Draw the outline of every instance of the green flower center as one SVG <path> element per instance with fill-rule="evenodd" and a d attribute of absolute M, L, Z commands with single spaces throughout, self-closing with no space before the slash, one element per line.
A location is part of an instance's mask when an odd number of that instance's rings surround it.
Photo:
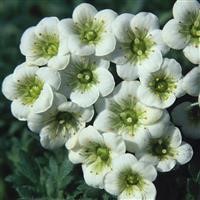
<path fill-rule="evenodd" d="M 127 191 L 131 190 L 133 185 L 135 185 L 139 187 L 140 188 L 142 188 L 142 183 L 143 178 L 136 172 L 135 172 L 130 168 L 126 168 L 128 169 L 125 169 L 119 173 L 119 178 L 118 176 L 119 184 L 119 188 L 123 190 L 121 191 L 125 190 Z"/>
<path fill-rule="evenodd" d="M 200 108 L 198 103 L 195 103 L 191 105 L 188 109 L 188 115 L 191 122 L 191 123 L 195 124 L 199 124 L 200 122 Z"/>
<path fill-rule="evenodd" d="M 91 19 L 81 24 L 76 23 L 76 31 L 79 35 L 82 42 L 88 44 L 96 44 L 101 40 L 102 32 L 104 32 L 104 21 L 100 21 Z"/>
<path fill-rule="evenodd" d="M 114 131 L 118 132 L 122 131 L 126 131 L 128 133 L 126 134 L 134 135 L 135 130 L 141 125 L 140 120 L 143 120 L 141 119 L 145 118 L 145 111 L 137 105 L 137 100 L 133 97 L 128 97 L 127 99 L 123 99 L 118 103 L 114 101 L 111 104 L 109 108 L 110 112 L 111 110 L 111 115 L 109 119 L 110 121 L 110 128 Z"/>
<path fill-rule="evenodd" d="M 40 38 L 39 38 L 35 41 L 34 45 L 34 49 L 35 53 L 36 53 L 40 56 L 46 58 L 51 58 L 56 55 L 57 55 L 59 46 L 59 40 L 58 36 L 54 35 L 45 34 L 40 36 L 42 37 Z"/>
<path fill-rule="evenodd" d="M 131 38 L 132 42 L 128 44 L 124 44 L 124 48 L 127 53 L 126 54 L 128 60 L 133 63 L 137 63 L 144 59 L 148 57 L 151 51 L 151 50 L 155 43 L 154 42 L 151 38 L 147 36 L 147 32 L 145 31 L 136 30 L 138 31 L 136 33 L 130 32 L 129 33 L 129 37 Z"/>
<path fill-rule="evenodd" d="M 105 147 L 99 147 L 97 150 L 97 156 L 101 158 L 101 160 L 106 161 L 109 159 L 109 149 Z"/>
<path fill-rule="evenodd" d="M 163 100 L 167 100 L 171 94 L 176 88 L 176 84 L 174 80 L 170 77 L 166 75 L 159 72 L 155 72 L 152 77 L 150 81 L 149 82 L 148 86 L 151 90 L 153 92 Z"/>
<path fill-rule="evenodd" d="M 87 69 L 83 70 L 81 72 L 77 74 L 77 78 L 79 82 L 83 84 L 87 84 L 91 82 L 92 82 L 93 78 L 93 74 L 92 71 L 91 71 Z"/>
<path fill-rule="evenodd" d="M 18 81 L 17 88 L 18 95 L 20 98 L 23 104 L 27 105 L 31 105 L 36 101 L 40 94 L 43 88 L 44 82 L 41 80 L 35 74 L 34 76 L 30 76 Z"/>

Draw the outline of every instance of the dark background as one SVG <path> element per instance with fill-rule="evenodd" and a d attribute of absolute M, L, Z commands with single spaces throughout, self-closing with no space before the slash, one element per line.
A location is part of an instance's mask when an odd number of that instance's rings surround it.
<path fill-rule="evenodd" d="M 63 199 L 72 200 L 76 199 L 87 200 L 109 200 L 115 199 L 103 191 L 91 188 L 86 185 L 83 180 L 80 165 L 74 166 L 67 161 L 67 152 L 64 148 L 54 151 L 48 151 L 41 148 L 38 139 L 38 135 L 31 133 L 27 128 L 25 122 L 19 122 L 11 115 L 10 108 L 10 102 L 4 98 L 0 92 L 0 199 L 39 199 Z M 2 83 L 3 78 L 12 72 L 16 66 L 24 61 L 24 57 L 20 54 L 19 47 L 20 38 L 22 34 L 28 27 L 36 25 L 43 17 L 50 16 L 56 16 L 60 19 L 64 18 L 71 17 L 73 9 L 79 4 L 83 2 L 88 2 L 92 4 L 99 10 L 107 8 L 112 9 L 120 14 L 126 12 L 135 14 L 141 11 L 145 11 L 152 12 L 158 16 L 160 20 L 161 28 L 172 16 L 172 9 L 174 2 L 173 0 L 98 0 L 91 1 L 75 0 L 0 0 L 0 83 Z M 200 174 L 199 169 L 200 157 L 199 152 L 200 142 L 190 140 L 183 138 L 193 146 L 195 153 L 193 160 L 185 166 L 177 167 L 169 173 L 163 173 L 159 175 L 155 183 L 158 193 L 157 200 L 199 200 L 199 194 Z M 194 66 L 183 57 L 182 51 L 173 51 L 171 50 L 167 56 L 176 58 L 182 65 L 184 74 Z M 194 101 L 196 100 L 186 96 L 176 101 L 176 104 L 188 99 Z"/>

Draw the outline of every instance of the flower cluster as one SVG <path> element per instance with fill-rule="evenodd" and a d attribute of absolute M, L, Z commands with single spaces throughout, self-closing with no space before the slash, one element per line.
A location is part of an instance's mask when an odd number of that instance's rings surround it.
<path fill-rule="evenodd" d="M 181 131 L 185 136 L 195 139 L 200 139 L 200 4 L 195 0 L 177 0 L 174 5 L 173 10 L 174 19 L 167 22 L 162 31 L 159 27 L 159 20 L 153 13 L 141 12 L 135 15 L 126 13 L 120 15 L 109 9 L 98 11 L 91 5 L 87 3 L 80 4 L 73 12 L 72 17 L 60 20 L 55 17 L 47 17 L 43 19 L 35 26 L 28 28 L 21 37 L 20 50 L 25 57 L 25 62 L 15 68 L 14 72 L 5 78 L 2 85 L 2 91 L 6 98 L 12 101 L 11 108 L 12 113 L 18 120 L 26 121 L 30 130 L 39 134 L 41 144 L 44 148 L 51 149 L 57 148 L 65 145 L 68 151 L 69 160 L 75 164 L 81 164 L 85 182 L 90 186 L 106 190 L 110 194 L 117 196 L 119 200 L 152 200 L 156 198 L 156 189 L 153 183 L 157 176 L 157 172 L 167 172 L 171 170 L 177 165 L 182 165 L 190 161 L 193 155 L 192 146 L 182 141 Z M 174 59 L 164 57 L 170 48 L 183 49 L 184 55 L 194 64 L 199 64 L 184 76 L 181 65 Z M 170 120 L 170 116 L 167 110 L 175 101 L 186 93 L 198 98 L 197 102 L 184 102 L 175 107 L 172 112 L 173 123 L 180 126 L 181 132 Z M 115 63 L 117 75 L 121 78 L 122 82 L 116 82 L 113 76 L 111 63 Z"/>

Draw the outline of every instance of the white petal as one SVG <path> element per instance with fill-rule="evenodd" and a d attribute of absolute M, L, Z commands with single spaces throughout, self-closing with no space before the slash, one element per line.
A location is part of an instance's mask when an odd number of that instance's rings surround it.
<path fill-rule="evenodd" d="M 187 1 L 181 0 L 177 0 L 174 5 L 173 8 L 173 15 L 175 19 L 179 21 L 184 23 L 186 18 L 188 15 L 188 13 L 196 13 L 196 14 L 198 13 L 200 8 L 200 3 L 199 5 L 198 1 L 194 0 Z"/>
<path fill-rule="evenodd" d="M 23 104 L 20 100 L 14 100 L 11 105 L 11 111 L 14 117 L 15 117 L 19 120 L 22 121 L 26 121 L 30 112 L 31 112 L 31 107 Z"/>
<path fill-rule="evenodd" d="M 171 132 L 170 136 L 171 134 L 170 139 L 170 144 L 171 146 L 176 148 L 177 147 L 181 145 L 182 139 L 181 133 L 179 129 L 177 127 L 173 127 L 173 125 L 170 132 Z M 168 133 L 169 135 L 169 130 Z"/>
<path fill-rule="evenodd" d="M 66 68 L 70 60 L 70 55 L 59 55 L 52 57 L 48 62 L 48 66 L 56 70 L 62 70 Z"/>
<path fill-rule="evenodd" d="M 159 160 L 157 156 L 153 156 L 152 154 L 149 154 L 145 152 L 144 153 L 140 159 L 139 160 L 139 161 L 150 164 L 154 165 L 154 166 L 158 164 Z M 136 155 L 137 156 L 138 156 L 137 152 Z M 140 152 L 139 153 L 140 155 Z"/>
<path fill-rule="evenodd" d="M 130 23 L 131 19 L 135 16 L 133 15 L 128 13 L 124 13 L 124 14 L 119 15 L 115 20 L 112 25 L 112 29 L 118 41 L 123 43 L 130 42 L 130 39 L 128 33 L 130 30 Z"/>
<path fill-rule="evenodd" d="M 62 39 L 60 35 L 59 48 L 58 46 L 58 51 L 57 55 L 62 56 L 63 56 L 69 53 L 68 42 L 68 36 L 67 36 L 63 38 Z"/>
<path fill-rule="evenodd" d="M 15 100 L 13 99 L 17 98 L 18 95 L 17 94 L 16 82 L 14 82 L 13 78 L 13 74 L 8 75 L 3 81 L 2 86 L 2 92 L 6 98 L 10 100 Z"/>
<path fill-rule="evenodd" d="M 124 154 L 118 157 L 113 160 L 113 169 L 117 171 L 121 171 L 127 168 L 130 168 L 133 164 L 137 162 L 137 161 L 136 157 L 133 154 L 127 153 L 125 154 Z"/>
<path fill-rule="evenodd" d="M 154 29 L 156 30 L 151 31 L 149 34 L 153 41 L 155 42 L 157 47 L 155 48 L 157 48 L 164 54 L 165 54 L 169 51 L 169 47 L 164 43 L 162 36 L 162 31 L 158 29 Z"/>
<path fill-rule="evenodd" d="M 109 54 L 115 50 L 116 42 L 116 40 L 113 34 L 111 33 L 104 33 L 103 35 L 102 33 L 101 39 L 96 45 L 95 51 L 95 55 L 98 56 L 105 56 Z"/>
<path fill-rule="evenodd" d="M 127 191 L 125 190 L 118 196 L 118 200 L 141 200 L 143 199 L 142 194 L 140 190 L 137 186 L 133 185 L 131 188 L 131 191 Z"/>
<path fill-rule="evenodd" d="M 147 106 L 143 105 L 145 104 L 137 103 L 136 107 L 137 106 L 140 110 L 141 107 L 143 111 L 144 109 L 145 113 L 145 118 L 141 119 L 141 123 L 142 123 L 146 125 L 148 125 L 152 124 L 156 122 L 161 118 L 163 114 L 163 110 Z"/>
<path fill-rule="evenodd" d="M 41 57 L 38 55 L 34 56 L 27 56 L 26 58 L 26 62 L 31 65 L 43 66 L 47 64 L 49 59 L 50 58 Z"/>
<path fill-rule="evenodd" d="M 39 34 L 47 34 L 54 35 L 58 35 L 58 23 L 59 21 L 57 17 L 46 17 L 44 18 L 39 22 L 35 28 L 35 33 L 36 33 L 38 37 L 43 37 Z"/>
<path fill-rule="evenodd" d="M 120 136 L 115 133 L 104 133 L 103 135 L 104 141 L 107 147 L 111 149 L 114 153 L 116 153 L 117 156 L 121 154 L 124 154 L 126 151 L 126 147 L 124 142 L 121 136 Z"/>
<path fill-rule="evenodd" d="M 160 161 L 158 165 L 157 166 L 157 170 L 160 172 L 167 172 L 174 168 L 176 164 L 176 161 L 172 159 L 166 159 L 161 161 Z"/>
<path fill-rule="evenodd" d="M 141 63 L 138 64 L 138 70 L 140 76 L 141 74 L 141 77 L 144 72 L 154 72 L 160 69 L 161 65 L 163 61 L 163 58 L 161 53 L 160 50 L 152 50 L 152 51 L 145 60 L 142 60 Z"/>
<path fill-rule="evenodd" d="M 149 133 L 148 129 L 147 129 L 143 127 L 136 129 L 134 136 L 133 134 L 133 136 L 126 133 L 127 134 L 123 134 L 123 137 L 125 141 L 126 145 L 127 152 L 128 151 L 133 153 L 138 151 L 144 148 L 149 142 Z"/>
<path fill-rule="evenodd" d="M 83 130 L 80 131 L 79 136 L 79 141 L 80 145 L 88 147 L 86 146 L 89 145 L 89 143 L 97 143 L 102 144 L 104 143 L 103 138 L 97 130 L 92 126 L 88 126 L 88 127 L 83 129 Z"/>
<path fill-rule="evenodd" d="M 35 52 L 34 54 L 33 48 L 34 44 L 37 39 L 37 37 L 35 33 L 35 27 L 31 27 L 27 29 L 23 34 L 21 38 L 20 46 L 20 50 L 23 55 L 28 56 L 33 56 L 37 54 Z"/>
<path fill-rule="evenodd" d="M 183 79 L 182 83 L 182 87 L 189 95 L 194 96 L 198 96 L 200 92 L 200 68 L 198 67 L 193 68 L 187 75 L 186 73 L 186 75 Z"/>
<path fill-rule="evenodd" d="M 120 189 L 118 182 L 120 181 L 118 177 L 119 175 L 119 173 L 115 171 L 112 171 L 107 174 L 106 175 L 104 181 L 104 187 L 107 192 L 113 195 L 117 195 L 116 196 L 120 194 L 122 189 L 121 187 Z"/>
<path fill-rule="evenodd" d="M 154 14 L 146 12 L 141 12 L 136 15 L 135 15 L 131 21 L 131 30 L 132 28 L 133 32 L 136 32 L 138 29 L 142 31 L 142 30 L 145 31 L 150 31 L 156 29 L 160 28 L 159 27 L 159 22 L 158 18 Z"/>
<path fill-rule="evenodd" d="M 187 46 L 186 47 L 183 51 L 184 54 L 187 59 L 194 64 L 200 64 L 200 45 L 196 45 L 196 46 L 192 44 L 191 44 Z"/>
<path fill-rule="evenodd" d="M 100 21 L 104 21 L 104 24 L 106 31 L 111 31 L 111 27 L 112 23 L 117 16 L 117 13 L 110 9 L 105 9 L 100 11 L 94 16 L 95 20 Z"/>
<path fill-rule="evenodd" d="M 44 84 L 43 88 L 38 98 L 34 103 L 32 108 L 33 112 L 38 113 L 44 112 L 45 111 L 49 109 L 52 105 L 54 96 L 53 93 L 52 89 L 48 84 Z"/>
<path fill-rule="evenodd" d="M 117 73 L 119 76 L 120 77 L 124 80 L 128 80 L 128 81 L 137 79 L 138 77 L 138 66 L 136 65 L 134 65 L 129 62 L 127 63 L 122 65 L 118 65 L 116 66 L 117 72 Z"/>
<path fill-rule="evenodd" d="M 112 113 L 107 110 L 105 110 L 103 111 L 97 115 L 97 116 L 94 122 L 94 127 L 101 131 L 107 132 L 112 131 L 112 128 L 109 122 L 111 120 L 109 120 Z"/>
<path fill-rule="evenodd" d="M 60 32 L 62 38 L 68 38 L 69 36 L 70 35 L 75 33 L 75 25 L 72 19 L 70 18 L 65 18 L 67 19 L 62 19 L 58 24 L 58 28 Z"/>
<path fill-rule="evenodd" d="M 107 70 L 103 68 L 97 68 L 95 71 L 95 72 L 97 75 L 98 80 L 98 84 L 97 86 L 100 92 L 101 96 L 105 97 L 106 96 L 110 94 L 113 90 L 115 85 L 115 82 L 113 77 L 111 73 Z"/>
<path fill-rule="evenodd" d="M 93 19 L 93 18 L 97 12 L 96 8 L 90 4 L 86 3 L 83 3 L 79 5 L 74 9 L 72 16 L 74 22 L 76 23 L 83 24 L 87 21 Z"/>
<path fill-rule="evenodd" d="M 163 61 L 163 63 L 161 67 L 165 71 L 167 75 L 172 77 L 176 79 L 177 80 L 179 80 L 182 76 L 182 70 L 181 66 L 175 59 L 171 59 L 165 58 Z"/>
<path fill-rule="evenodd" d="M 165 43 L 170 47 L 177 50 L 185 48 L 185 47 L 189 41 L 189 38 L 184 36 L 184 35 L 180 33 L 181 26 L 180 28 L 180 26 L 176 20 L 173 19 L 169 21 L 165 25 L 162 32 L 162 36 Z"/>
<path fill-rule="evenodd" d="M 88 107 L 90 106 L 96 102 L 99 96 L 99 92 L 97 87 L 95 86 L 93 86 L 93 87 L 84 92 L 76 90 L 72 91 L 70 95 L 70 99 L 74 102 L 80 106 L 86 108 L 84 107 Z"/>
<path fill-rule="evenodd" d="M 178 151 L 176 158 L 178 162 L 179 163 L 183 165 L 184 164 L 188 162 L 192 159 L 193 154 L 193 150 L 191 146 L 192 145 L 190 145 L 186 143 L 182 145 L 177 149 Z"/>
<path fill-rule="evenodd" d="M 45 81 L 45 83 L 49 84 L 51 86 L 55 89 L 58 90 L 60 86 L 61 82 L 60 74 L 55 70 L 47 67 L 43 67 L 39 69 L 36 73 L 38 76 L 40 78 Z"/>
<path fill-rule="evenodd" d="M 95 46 L 93 45 L 89 45 L 82 43 L 79 36 L 74 34 L 72 35 L 70 35 L 68 41 L 68 45 L 69 49 L 71 52 L 72 53 L 76 55 L 83 56 L 87 56 L 95 53 Z"/>
<path fill-rule="evenodd" d="M 68 158 L 73 164 L 77 164 L 82 163 L 84 162 L 84 158 L 80 155 L 79 151 L 77 152 L 75 152 L 71 150 L 68 152 Z"/>
<path fill-rule="evenodd" d="M 94 111 L 93 106 L 89 106 L 91 107 L 85 108 L 83 109 L 81 114 L 80 119 L 82 122 L 90 122 L 92 119 L 94 115 Z"/>
<path fill-rule="evenodd" d="M 144 199 L 155 200 L 156 198 L 156 193 L 157 195 L 156 189 L 153 183 L 147 180 L 144 180 L 144 185 L 142 189 L 142 195 Z"/>
<path fill-rule="evenodd" d="M 132 166 L 133 171 L 139 172 L 137 173 L 140 174 L 146 179 L 150 181 L 154 181 L 155 180 L 157 176 L 157 172 L 154 166 L 153 168 L 153 165 L 150 165 L 146 163 L 142 162 L 138 161 L 140 162 L 137 162 L 134 164 Z"/>
<path fill-rule="evenodd" d="M 97 174 L 93 169 L 91 165 L 87 166 L 84 164 L 83 163 L 82 167 L 84 179 L 87 185 L 88 184 L 90 186 L 97 188 L 98 188 L 102 189 L 103 187 L 103 182 L 105 174 L 110 170 L 107 168 Z"/>

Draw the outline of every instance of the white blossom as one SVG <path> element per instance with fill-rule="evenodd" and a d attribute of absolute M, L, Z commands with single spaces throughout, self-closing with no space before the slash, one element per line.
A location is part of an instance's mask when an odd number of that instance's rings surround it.
<path fill-rule="evenodd" d="M 64 37 L 68 37 L 68 46 L 71 53 L 76 55 L 83 56 L 94 54 L 97 56 L 104 56 L 109 54 L 115 49 L 116 41 L 115 37 L 112 32 L 111 27 L 112 22 L 116 18 L 117 14 L 113 11 L 109 9 L 102 10 L 98 12 L 95 7 L 87 3 L 83 3 L 78 6 L 74 10 L 72 15 L 72 19 L 64 19 L 59 23 L 59 27 Z"/>
<path fill-rule="evenodd" d="M 138 89 L 138 97 L 140 101 L 149 106 L 152 106 L 163 109 L 169 107 L 175 102 L 176 98 L 177 97 L 178 97 L 184 93 L 181 86 L 182 84 L 182 69 L 180 65 L 177 61 L 173 59 L 169 59 L 165 58 L 162 63 L 159 70 L 154 72 L 148 73 L 150 72 L 144 72 L 140 77 L 141 84 Z"/>
<path fill-rule="evenodd" d="M 4 80 L 2 86 L 2 92 L 8 99 L 12 101 L 11 108 L 12 114 L 18 119 L 23 121 L 26 120 L 30 112 L 40 113 L 45 111 L 51 107 L 53 100 L 54 95 L 53 91 L 59 89 L 61 82 L 59 73 L 54 70 L 47 67 L 42 67 L 42 68 L 26 66 L 26 64 L 23 64 L 16 67 L 13 74 L 8 75 Z"/>
<path fill-rule="evenodd" d="M 161 35 L 161 31 L 159 28 L 159 20 L 155 15 L 151 13 L 141 12 L 136 15 L 128 14 L 122 14 L 117 17 L 111 26 L 118 42 L 115 51 L 110 55 L 113 62 L 117 64 L 117 72 L 120 77 L 125 80 L 133 80 L 138 78 L 139 74 L 141 74 L 145 71 L 155 71 L 159 69 L 162 62 L 162 54 L 166 53 L 169 48 L 163 43 Z"/>
<path fill-rule="evenodd" d="M 167 22 L 163 29 L 162 36 L 163 34 L 163 39 L 169 47 L 173 48 L 174 49 L 183 49 L 183 52 L 187 59 L 191 61 L 192 63 L 196 64 L 200 64 L 200 10 L 200 3 L 196 0 L 177 0 L 174 5 L 173 8 L 173 14 L 174 18 Z"/>
<path fill-rule="evenodd" d="M 101 134 L 92 126 L 88 126 L 88 127 L 79 132 L 78 139 L 78 146 L 76 143 L 75 147 L 71 148 L 69 152 L 69 158 L 72 162 L 76 164 L 78 163 L 82 163 L 82 167 L 85 181 L 89 185 L 95 187 L 103 188 L 103 182 L 105 174 L 112 170 L 113 164 L 113 159 L 119 156 L 124 154 L 126 150 L 124 141 L 123 141 L 122 137 L 117 135 L 113 133 L 105 133 Z"/>
<path fill-rule="evenodd" d="M 118 200 L 144 200 L 148 199 L 151 200 L 155 200 L 156 196 L 156 189 L 153 183 L 151 182 L 156 179 L 157 173 L 155 169 L 152 165 L 147 164 L 137 160 L 132 154 L 125 154 L 121 156 L 120 156 L 113 161 L 113 170 L 106 174 L 104 182 L 104 186 L 106 191 L 111 194 L 118 196 Z"/>
<path fill-rule="evenodd" d="M 25 56 L 26 56 L 26 60 L 27 64 L 31 64 L 40 66 L 47 65 L 52 68 L 59 70 L 63 69 L 68 65 L 69 59 L 70 58 L 69 51 L 67 45 L 67 37 L 61 37 L 61 34 L 58 29 L 59 20 L 55 17 L 47 17 L 43 19 L 35 26 L 33 26 L 27 29 L 22 36 L 20 46 L 21 53 Z"/>
<path fill-rule="evenodd" d="M 95 103 L 99 97 L 99 96 L 104 97 L 108 95 L 113 91 L 115 83 L 112 74 L 108 70 L 110 63 L 107 61 L 91 56 L 86 57 L 72 56 L 69 65 L 70 66 L 61 72 L 62 83 L 61 88 L 62 93 L 65 93 L 67 97 L 68 97 L 74 102 L 83 107 L 88 107 Z"/>

